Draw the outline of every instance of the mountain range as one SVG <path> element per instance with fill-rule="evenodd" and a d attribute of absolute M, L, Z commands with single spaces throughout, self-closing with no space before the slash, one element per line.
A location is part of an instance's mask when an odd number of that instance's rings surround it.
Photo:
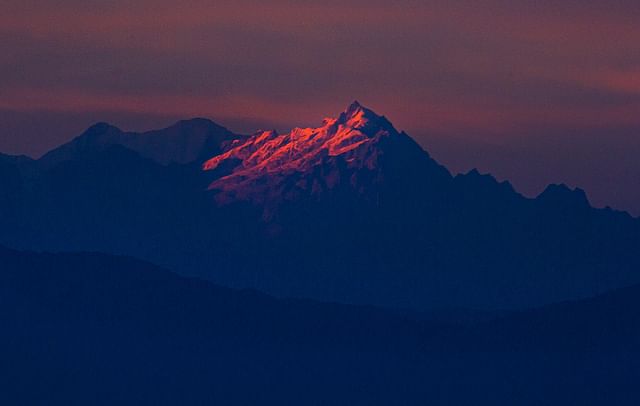
<path fill-rule="evenodd" d="M 640 365 L 640 221 L 621 211 L 592 208 L 585 191 L 552 184 L 534 199 L 523 197 L 508 183 L 474 170 L 455 176 L 383 116 L 355 102 L 335 118 L 326 118 L 318 128 L 298 128 L 282 134 L 273 129 L 243 136 L 205 119 L 186 120 L 161 130 L 133 134 L 102 122 L 38 159 L 0 154 L 0 357 L 0 404 L 107 405 L 115 404 L 335 405 L 498 405 L 638 405 Z"/>
<path fill-rule="evenodd" d="M 255 289 L 281 297 L 294 297 L 426 312 L 458 308 L 486 311 L 516 310 L 592 296 L 640 282 L 640 221 L 621 211 L 591 208 L 584 191 L 552 184 L 534 200 L 517 193 L 510 184 L 475 171 L 454 176 L 406 134 L 395 129 L 389 120 L 355 102 L 336 118 L 325 119 L 319 127 L 298 129 L 282 134 L 272 130 L 239 136 L 206 119 L 184 120 L 166 129 L 141 134 L 124 132 L 107 124 L 96 124 L 76 138 L 36 160 L 4 156 L 0 160 L 0 243 L 16 249 L 46 251 L 90 251 L 132 256 L 164 266 L 183 275 L 196 276 L 229 287 Z"/>

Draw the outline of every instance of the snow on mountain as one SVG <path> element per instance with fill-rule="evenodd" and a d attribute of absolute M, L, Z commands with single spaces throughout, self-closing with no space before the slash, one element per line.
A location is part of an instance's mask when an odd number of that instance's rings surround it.
<path fill-rule="evenodd" d="M 204 171 L 213 171 L 225 167 L 232 170 L 210 184 L 210 190 L 219 190 L 218 200 L 222 203 L 240 199 L 263 201 L 268 199 L 269 192 L 280 194 L 288 189 L 310 189 L 313 194 L 324 188 L 331 189 L 338 181 L 339 175 L 344 175 L 345 171 L 330 171 L 339 160 L 349 172 L 360 169 L 372 170 L 376 168 L 378 159 L 383 150 L 379 145 L 381 140 L 401 136 L 387 119 L 362 106 L 358 102 L 354 102 L 337 118 L 325 118 L 319 128 L 295 128 L 290 133 L 280 134 L 273 130 L 259 132 L 244 140 L 235 140 L 227 151 L 207 161 L 203 166 Z M 315 171 L 324 171 L 322 178 L 312 176 Z M 295 185 L 290 185 L 292 179 L 295 179 Z"/>

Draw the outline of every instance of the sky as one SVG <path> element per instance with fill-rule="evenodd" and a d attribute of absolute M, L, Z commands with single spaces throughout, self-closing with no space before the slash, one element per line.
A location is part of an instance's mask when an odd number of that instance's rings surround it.
<path fill-rule="evenodd" d="M 164 127 L 183 117 L 208 117 L 236 132 L 251 133 L 262 127 L 284 131 L 294 126 L 317 126 L 325 116 L 335 116 L 355 99 L 390 119 L 400 129 L 405 130 L 454 172 L 477 168 L 513 182 L 517 189 L 530 196 L 540 192 L 548 182 L 562 182 L 585 189 L 595 206 L 610 205 L 640 215 L 640 15 L 638 0 L 462 0 L 458 1 L 402 0 L 295 0 L 175 1 L 161 0 L 2 0 L 0 12 L 0 152 L 37 156 L 77 135 L 94 122 L 108 121 L 128 131 Z"/>

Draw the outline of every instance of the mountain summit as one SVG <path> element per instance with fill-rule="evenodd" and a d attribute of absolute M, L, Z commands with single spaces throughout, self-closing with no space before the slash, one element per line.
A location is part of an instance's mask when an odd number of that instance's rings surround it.
<path fill-rule="evenodd" d="M 314 194 L 333 189 L 347 177 L 353 187 L 362 186 L 358 174 L 365 171 L 374 176 L 380 165 L 380 157 L 385 151 L 384 143 L 397 143 L 397 139 L 409 137 L 397 131 L 387 119 L 364 107 L 355 101 L 336 118 L 325 118 L 319 128 L 294 128 L 290 133 L 280 134 L 273 130 L 261 131 L 246 139 L 234 141 L 227 151 L 208 160 L 202 167 L 206 171 L 222 170 L 223 174 L 210 184 L 210 189 L 219 191 L 218 201 L 224 203 L 236 200 L 249 200 L 261 203 L 273 198 L 291 198 L 304 191 Z"/>

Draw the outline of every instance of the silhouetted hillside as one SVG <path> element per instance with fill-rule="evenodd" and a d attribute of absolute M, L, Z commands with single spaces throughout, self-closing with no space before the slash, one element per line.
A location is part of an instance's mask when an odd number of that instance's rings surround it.
<path fill-rule="evenodd" d="M 636 379 L 640 363 L 638 326 L 639 287 L 589 300 L 553 306 L 470 327 L 455 327 L 411 320 L 380 309 L 293 300 L 278 300 L 256 292 L 229 290 L 198 279 L 186 279 L 141 261 L 98 254 L 37 254 L 0 249 L 0 317 L 3 321 L 3 333 L 0 337 L 0 400 L 4 404 L 78 405 L 83 404 L 272 404 L 417 405 L 421 404 L 488 405 L 636 404 L 640 397 Z"/>

